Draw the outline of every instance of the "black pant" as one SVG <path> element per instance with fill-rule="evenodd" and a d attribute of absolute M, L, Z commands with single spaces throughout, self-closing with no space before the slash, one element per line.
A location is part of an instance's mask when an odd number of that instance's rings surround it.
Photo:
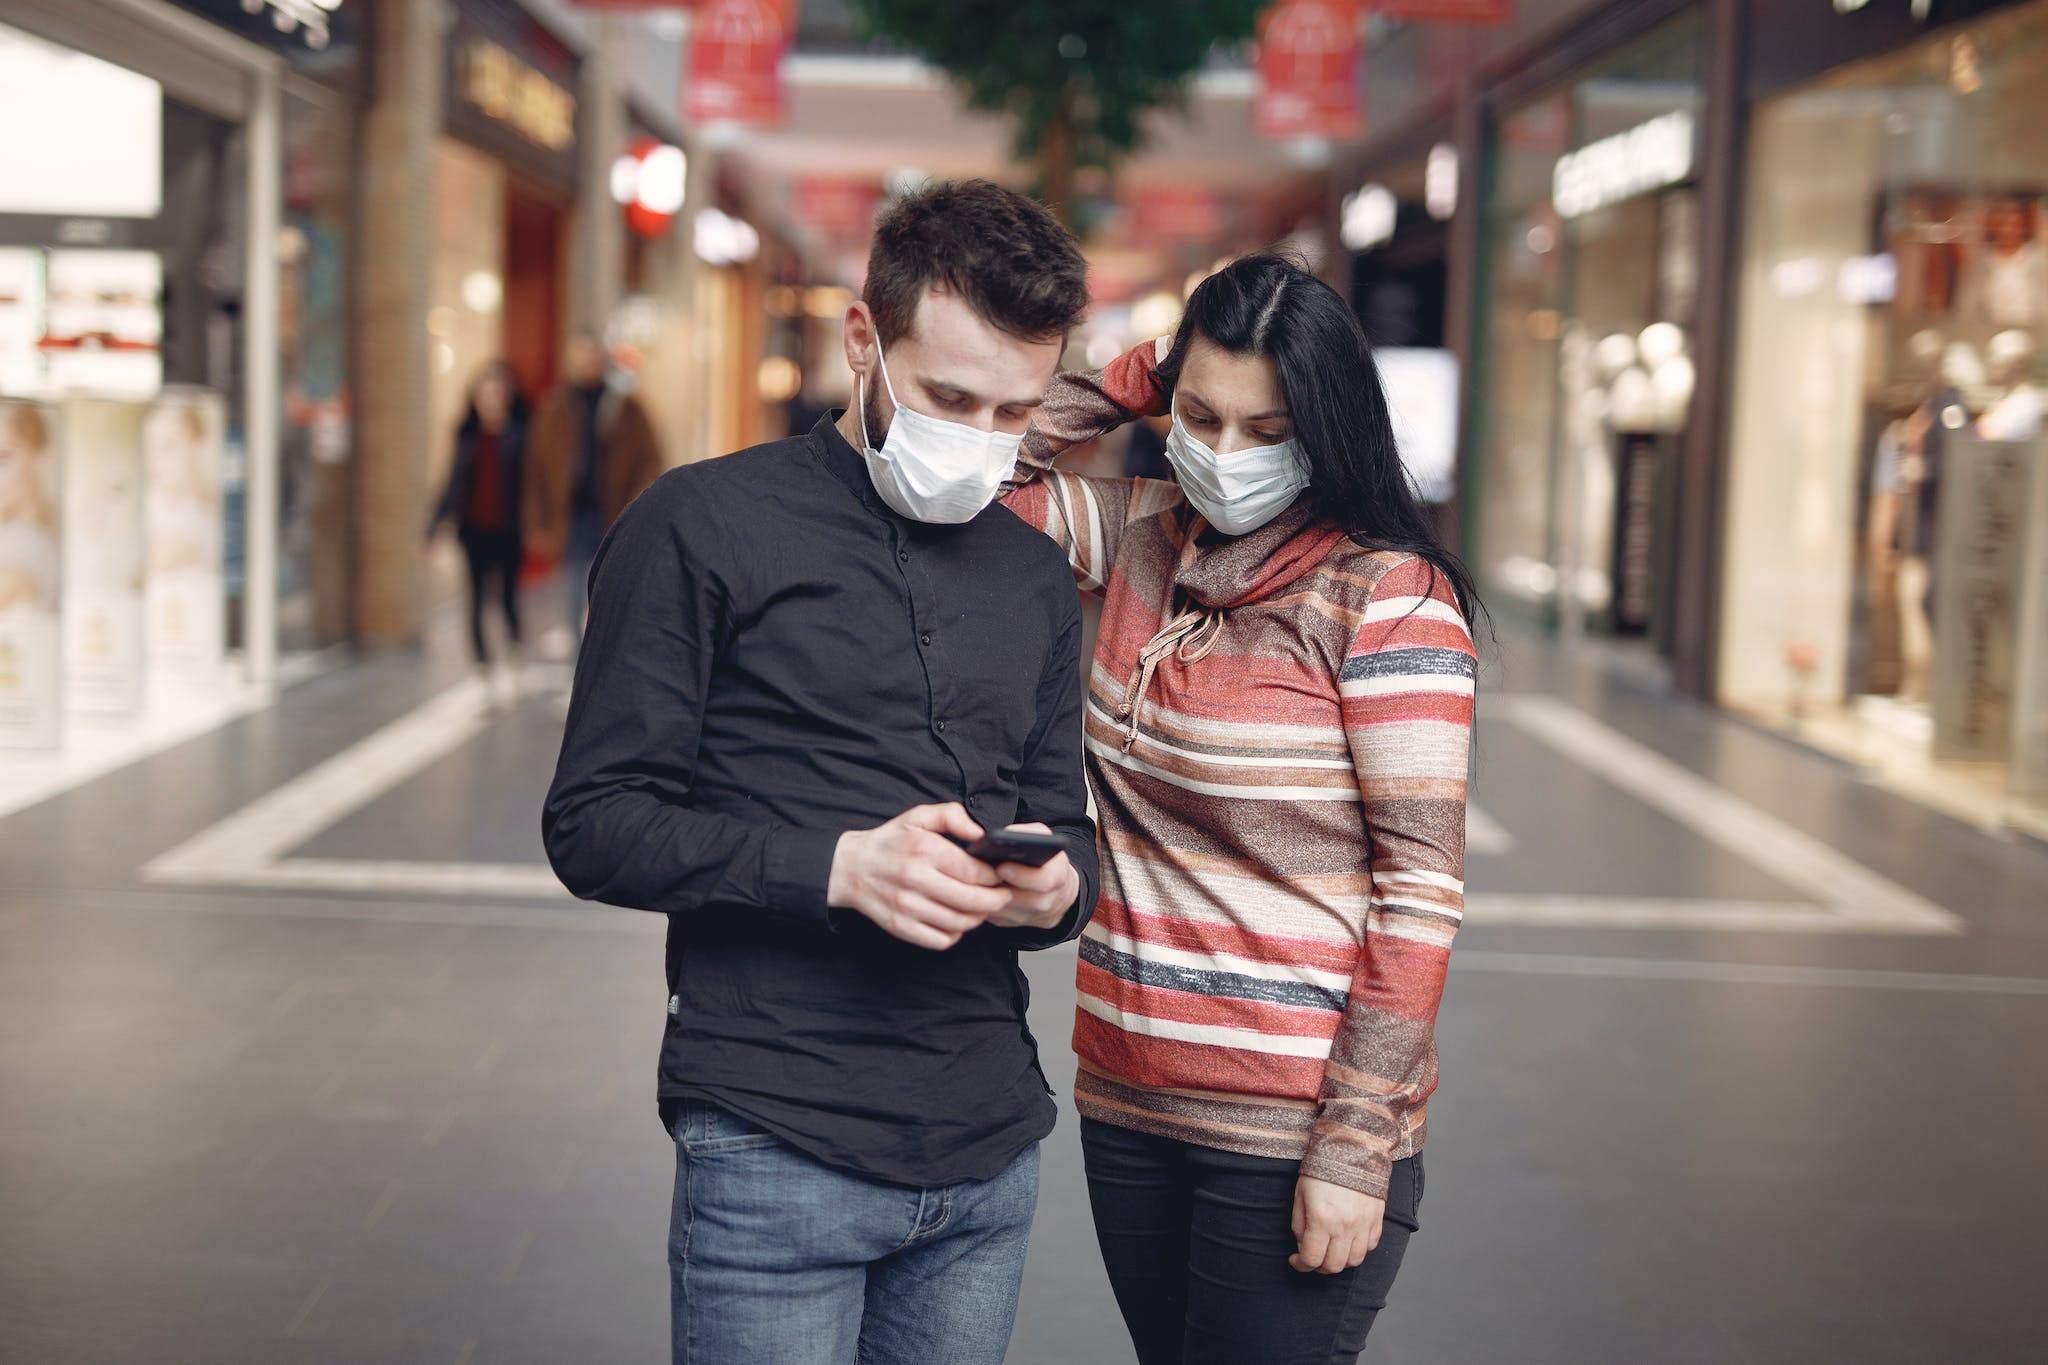
<path fill-rule="evenodd" d="M 520 640 L 518 601 L 518 580 L 522 556 L 519 538 L 514 532 L 464 530 L 460 537 L 465 554 L 469 578 L 470 624 L 474 654 L 478 663 L 487 663 L 489 658 L 483 623 L 486 602 L 495 590 L 501 601 L 509 638 L 515 646 Z"/>
<path fill-rule="evenodd" d="M 1393 1284 L 1416 1221 L 1424 1178 L 1419 1156 L 1394 1162 L 1381 1241 L 1361 1265 L 1336 1275 L 1296 1272 L 1286 1262 L 1297 1246 L 1290 1226 L 1299 1162 L 1225 1152 L 1084 1119 L 1080 1128 L 1097 1237 L 1116 1298 L 1142 1365 L 1247 1365 L 1335 1365 L 1356 1360 Z"/>

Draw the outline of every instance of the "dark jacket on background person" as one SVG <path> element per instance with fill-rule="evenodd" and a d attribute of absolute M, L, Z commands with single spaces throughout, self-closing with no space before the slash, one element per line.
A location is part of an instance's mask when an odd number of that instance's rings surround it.
<path fill-rule="evenodd" d="M 437 505 L 430 528 L 453 522 L 461 536 L 506 535 L 518 541 L 522 533 L 527 436 L 524 424 L 514 415 L 497 434 L 487 432 L 472 412 L 458 431 L 449 476 Z"/>
<path fill-rule="evenodd" d="M 544 558 L 557 561 L 565 550 L 583 468 L 584 392 L 572 384 L 559 385 L 543 400 L 533 420 L 528 441 L 523 520 L 527 549 Z M 607 387 L 596 403 L 594 466 L 591 471 L 592 509 L 607 529 L 622 510 L 662 472 L 664 464 L 655 431 L 643 405 L 633 396 Z"/>
<path fill-rule="evenodd" d="M 667 997 L 658 1093 L 666 1121 L 685 1098 L 717 1104 L 828 1164 L 868 1178 L 914 1186 L 990 1179 L 1052 1129 L 1057 1112 L 1025 1017 L 1028 994 L 1017 953 L 1078 938 L 1096 899 L 1098 857 L 1081 766 L 1081 614 L 1065 557 L 1050 540 L 999 505 L 956 527 L 913 523 L 888 508 L 829 414 L 810 433 L 668 472 L 621 517 L 594 563 L 590 614 L 559 761 L 541 821 L 552 867 L 575 895 L 667 915 Z M 838 838 L 922 804 L 959 802 L 985 829 L 1041 820 L 1062 838 L 1081 888 L 1064 921 L 1049 930 L 983 926 L 940 953 L 893 940 L 857 912 L 830 909 L 826 892 Z"/>

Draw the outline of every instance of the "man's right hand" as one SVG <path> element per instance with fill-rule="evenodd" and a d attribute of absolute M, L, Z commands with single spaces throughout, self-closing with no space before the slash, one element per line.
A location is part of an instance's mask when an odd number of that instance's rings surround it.
<path fill-rule="evenodd" d="M 914 807 L 875 829 L 844 833 L 836 846 L 826 893 L 829 905 L 859 911 L 891 936 L 938 952 L 952 947 L 960 937 L 1009 904 L 1011 894 L 991 868 L 969 855 L 946 836 L 976 839 L 984 832 L 958 803 Z"/>

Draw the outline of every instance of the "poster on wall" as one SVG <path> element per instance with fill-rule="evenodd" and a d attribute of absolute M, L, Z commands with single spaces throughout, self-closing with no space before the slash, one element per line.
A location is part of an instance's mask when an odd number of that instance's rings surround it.
<path fill-rule="evenodd" d="M 143 687 L 144 502 L 140 436 L 144 406 L 118 400 L 74 398 L 62 404 L 63 455 L 61 465 L 64 693 L 68 711 L 96 717 L 128 717 L 140 710 Z"/>
<path fill-rule="evenodd" d="M 221 396 L 210 390 L 174 386 L 149 408 L 142 424 L 142 460 L 144 476 L 145 634 L 150 691 L 207 688 L 219 683 L 225 651 L 225 601 L 222 456 L 225 409 Z"/>
<path fill-rule="evenodd" d="M 1944 762 L 1998 762 L 2007 759 L 2014 716 L 2014 691 L 2017 671 L 2024 522 L 2034 470 L 2026 444 L 1986 440 L 1958 431 L 1945 439 L 1936 544 L 1933 669 L 1934 758 Z"/>
<path fill-rule="evenodd" d="M 53 748 L 59 742 L 61 717 L 59 455 L 55 416 L 41 405 L 25 401 L 0 399 L 0 748 Z"/>
<path fill-rule="evenodd" d="M 0 248 L 0 395 L 23 397 L 41 394 L 43 385 L 43 366 L 39 346 L 44 326 L 43 277 L 42 252 L 32 248 Z"/>
<path fill-rule="evenodd" d="M 117 250 L 51 250 L 47 257 L 45 319 L 40 348 L 52 391 L 145 398 L 154 396 L 161 384 L 162 259 L 153 252 Z"/>

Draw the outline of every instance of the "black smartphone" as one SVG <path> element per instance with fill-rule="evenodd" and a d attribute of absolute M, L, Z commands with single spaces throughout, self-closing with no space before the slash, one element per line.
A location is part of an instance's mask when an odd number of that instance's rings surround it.
<path fill-rule="evenodd" d="M 1065 841 L 1056 835 L 1020 830 L 996 830 L 985 833 L 980 839 L 960 842 L 966 852 L 991 866 L 1013 863 L 1033 867 L 1041 867 L 1066 850 Z"/>

